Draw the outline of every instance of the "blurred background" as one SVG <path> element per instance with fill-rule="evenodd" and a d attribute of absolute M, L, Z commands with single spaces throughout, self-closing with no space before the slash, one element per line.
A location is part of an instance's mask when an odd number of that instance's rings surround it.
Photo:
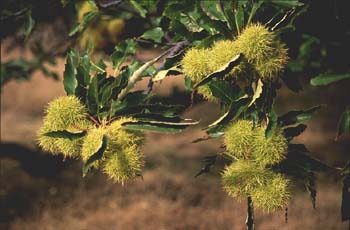
<path fill-rule="evenodd" d="M 1 94 L 1 139 L 0 162 L 0 229 L 184 229 L 245 229 L 246 203 L 231 198 L 221 189 L 220 174 L 225 162 L 219 160 L 210 173 L 194 177 L 203 165 L 202 158 L 220 152 L 220 140 L 203 142 L 195 144 L 190 142 L 206 135 L 202 128 L 214 121 L 219 115 L 219 106 L 196 98 L 194 106 L 186 110 L 182 116 L 199 120 L 201 124 L 190 128 L 179 134 L 166 134 L 147 133 L 146 144 L 142 147 L 146 162 L 142 179 L 129 182 L 123 186 L 114 184 L 102 173 L 96 170 L 83 179 L 81 175 L 82 161 L 55 157 L 41 151 L 36 144 L 36 132 L 42 124 L 42 118 L 45 107 L 50 100 L 65 94 L 62 82 L 65 60 L 64 56 L 67 46 L 68 27 L 59 1 L 37 1 L 54 9 L 34 16 L 37 24 L 31 36 L 24 43 L 22 30 L 13 31 L 9 21 L 1 19 L 1 54 L 2 72 L 5 64 L 18 59 L 33 60 L 33 47 L 38 43 L 56 59 L 56 66 L 45 64 L 46 72 L 36 68 L 30 74 L 30 79 L 20 77 L 19 81 L 2 79 Z M 313 156 L 332 166 L 342 167 L 350 157 L 350 137 L 345 135 L 335 142 L 338 119 L 350 100 L 350 82 L 345 80 L 328 86 L 316 87 L 309 85 L 309 79 L 329 69 L 335 72 L 349 71 L 349 59 L 345 54 L 350 54 L 350 16 L 345 14 L 347 2 L 330 0 L 315 4 L 312 0 L 307 11 L 298 18 L 295 23 L 297 30 L 282 37 L 290 49 L 291 60 L 285 76 L 299 78 L 299 84 L 294 84 L 295 92 L 286 87 L 287 80 L 278 92 L 276 107 L 279 115 L 291 110 L 308 108 L 320 104 L 324 105 L 307 124 L 307 130 L 292 142 L 305 144 Z M 285 209 L 269 215 L 255 210 L 256 229 L 348 229 L 349 223 L 341 221 L 340 211 L 342 182 L 338 175 L 318 175 L 316 209 L 313 209 L 311 199 L 305 190 L 296 187 L 288 208 L 288 222 L 285 221 Z M 188 104 L 191 96 L 184 90 L 184 80 L 182 76 L 173 76 L 154 86 L 154 93 L 164 102 Z M 134 37 L 139 33 L 135 26 L 141 19 L 130 18 L 125 20 L 124 36 Z M 137 53 L 136 58 L 145 61 L 154 57 L 161 51 L 145 47 Z M 148 78 L 137 84 L 137 89 L 147 89 Z M 111 45 L 107 44 L 99 48 L 107 53 Z"/>

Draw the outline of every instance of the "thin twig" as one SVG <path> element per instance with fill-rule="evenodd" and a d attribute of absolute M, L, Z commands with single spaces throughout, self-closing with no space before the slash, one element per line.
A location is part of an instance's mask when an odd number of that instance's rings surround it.
<path fill-rule="evenodd" d="M 166 58 L 170 58 L 176 55 L 180 52 L 188 45 L 189 45 L 189 42 L 185 40 L 185 41 L 178 42 L 173 44 L 174 46 L 169 49 L 168 57 Z M 147 88 L 147 92 L 148 94 L 152 91 L 154 83 L 152 78 L 160 71 L 164 69 L 164 66 L 166 62 L 166 59 L 164 59 L 164 60 L 160 66 L 157 69 L 156 73 L 152 76 L 151 77 L 148 84 Z"/>
<path fill-rule="evenodd" d="M 247 230 L 253 230 L 255 229 L 254 222 L 254 210 L 252 198 L 249 196 L 248 195 L 247 202 L 247 218 L 246 220 Z"/>
<path fill-rule="evenodd" d="M 117 100 L 122 100 L 132 88 L 133 88 L 137 81 L 139 81 L 141 77 L 143 72 L 148 69 L 148 68 L 170 52 L 170 50 L 168 50 L 164 52 L 157 57 L 149 61 L 144 64 L 138 69 L 136 70 L 130 78 L 128 84 L 121 92 L 118 96 Z"/>

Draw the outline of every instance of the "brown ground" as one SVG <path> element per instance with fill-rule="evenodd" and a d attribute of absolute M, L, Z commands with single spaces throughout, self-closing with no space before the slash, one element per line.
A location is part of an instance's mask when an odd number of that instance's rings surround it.
<path fill-rule="evenodd" d="M 90 229 L 237 229 L 245 229 L 246 205 L 228 197 L 221 189 L 219 173 L 223 166 L 221 161 L 211 173 L 194 179 L 194 175 L 201 166 L 199 160 L 218 151 L 220 141 L 214 141 L 191 144 L 191 141 L 204 135 L 199 126 L 190 129 L 179 135 L 162 135 L 151 133 L 147 135 L 147 142 L 143 149 L 146 159 L 146 164 L 142 180 L 133 181 L 123 186 L 114 184 L 99 172 L 93 172 L 85 178 L 81 178 L 81 161 L 67 160 L 57 171 L 55 176 L 33 175 L 24 170 L 24 166 L 9 158 L 1 158 L 0 179 L 0 229 Z M 64 93 L 62 84 L 46 78 L 37 73 L 30 82 L 11 82 L 1 90 L 1 142 L 15 142 L 35 149 L 35 133 L 41 124 L 42 111 L 48 101 Z M 342 165 L 345 159 L 349 157 L 349 140 L 343 137 L 338 143 L 334 142 L 336 120 L 340 113 L 341 106 L 345 101 L 346 90 L 337 91 L 337 86 L 318 89 L 308 87 L 304 93 L 297 95 L 284 90 L 280 92 L 281 97 L 277 104 L 278 109 L 281 113 L 290 109 L 307 107 L 320 103 L 330 104 L 316 115 L 314 120 L 308 122 L 309 129 L 295 141 L 306 143 L 310 150 L 317 156 L 331 165 Z M 322 177 L 318 188 L 317 209 L 313 210 L 309 197 L 304 191 L 296 190 L 288 208 L 288 223 L 284 222 L 284 210 L 271 214 L 265 214 L 257 210 L 255 219 L 257 229 L 265 230 L 276 229 L 312 229 L 337 230 L 348 229 L 348 223 L 340 222 L 340 211 L 341 185 L 338 179 Z M 200 119 L 203 126 L 216 118 L 219 110 L 208 103 L 200 103 L 183 116 Z M 156 87 L 155 92 L 165 95 L 171 95 L 171 85 L 175 84 L 181 87 L 183 80 L 179 78 L 164 82 Z M 46 162 L 38 162 L 32 167 L 40 167 Z M 62 60 L 60 64 L 60 72 L 63 66 Z"/>

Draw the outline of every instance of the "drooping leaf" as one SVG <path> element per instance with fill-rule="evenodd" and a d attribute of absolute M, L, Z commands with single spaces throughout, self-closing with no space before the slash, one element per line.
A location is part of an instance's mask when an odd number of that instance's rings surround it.
<path fill-rule="evenodd" d="M 309 120 L 313 115 L 315 112 L 321 108 L 321 105 L 318 105 L 306 110 L 291 111 L 285 114 L 278 118 L 278 122 L 280 126 L 286 126 L 305 121 Z"/>
<path fill-rule="evenodd" d="M 300 82 L 299 81 L 298 76 L 292 76 L 292 74 L 287 71 L 286 70 L 286 74 L 282 75 L 281 78 L 282 80 L 288 88 L 288 89 L 292 90 L 292 91 L 297 93 L 303 90 L 303 88 Z"/>
<path fill-rule="evenodd" d="M 205 163 L 203 167 L 201 168 L 195 176 L 195 178 L 203 174 L 203 173 L 207 173 L 211 171 L 210 170 L 214 165 L 216 163 L 217 155 L 212 155 L 214 156 L 208 156 L 203 158 L 201 161 Z"/>
<path fill-rule="evenodd" d="M 346 174 L 343 180 L 342 195 L 341 211 L 341 215 L 342 221 L 350 221 L 350 174 Z"/>
<path fill-rule="evenodd" d="M 151 40 L 157 43 L 160 43 L 164 35 L 164 33 L 161 27 L 158 27 L 154 28 L 145 32 L 141 37 L 142 38 L 146 39 Z"/>
<path fill-rule="evenodd" d="M 253 90 L 254 90 L 254 92 L 252 100 L 248 106 L 249 107 L 261 96 L 263 89 L 263 83 L 261 79 L 259 77 L 259 81 L 258 79 L 256 86 Z"/>
<path fill-rule="evenodd" d="M 234 57 L 227 63 L 217 70 L 209 75 L 201 81 L 197 83 L 194 87 L 195 88 L 206 84 L 212 80 L 214 78 L 221 78 L 225 76 L 227 74 L 236 66 L 241 62 L 242 58 L 242 54 L 239 54 Z"/>
<path fill-rule="evenodd" d="M 83 131 L 75 132 L 64 130 L 60 130 L 62 131 L 53 131 L 45 133 L 44 136 L 46 136 L 56 138 L 64 138 L 72 140 L 79 138 L 80 138 L 86 135 L 86 131 Z"/>
<path fill-rule="evenodd" d="M 314 209 L 316 209 L 316 199 L 317 193 L 316 188 L 316 184 L 315 180 L 316 180 L 314 172 L 310 172 L 308 179 L 307 187 L 306 187 L 309 193 L 312 203 Z"/>
<path fill-rule="evenodd" d="M 350 73 L 345 73 L 347 74 L 321 74 L 315 77 L 310 80 L 310 84 L 314 86 L 322 86 L 326 85 L 346 79 L 350 80 Z"/>
<path fill-rule="evenodd" d="M 181 70 L 176 66 L 173 67 L 169 69 L 159 71 L 156 75 L 152 78 L 153 82 L 161 81 L 162 80 L 166 77 L 170 75 L 177 75 L 181 73 Z"/>
<path fill-rule="evenodd" d="M 338 123 L 338 127 L 337 132 L 336 139 L 343 134 L 348 133 L 350 133 L 350 107 L 348 107 L 342 114 L 340 118 Z"/>
<path fill-rule="evenodd" d="M 82 171 L 83 172 L 83 176 L 84 178 L 92 166 L 93 163 L 98 160 L 102 158 L 103 154 L 105 151 L 107 147 L 108 141 L 108 139 L 106 135 L 103 135 L 102 140 L 100 140 L 100 146 L 96 152 L 84 163 Z"/>
<path fill-rule="evenodd" d="M 208 126 L 207 131 L 208 134 L 220 132 L 225 126 L 225 125 L 234 120 L 238 118 L 242 113 L 244 111 L 248 108 L 249 98 L 245 97 L 242 97 L 235 102 L 231 104 L 227 112 L 225 113 L 218 119 L 214 122 Z"/>
<path fill-rule="evenodd" d="M 290 127 L 286 128 L 283 130 L 284 134 L 285 137 L 289 140 L 293 139 L 294 137 L 298 136 L 303 132 L 304 132 L 307 127 L 307 126 L 303 124 L 300 124 L 294 127 Z"/>
<path fill-rule="evenodd" d="M 327 165 L 323 163 L 319 160 L 308 155 L 310 154 L 310 153 L 305 146 L 306 145 L 300 144 L 289 144 L 288 147 L 288 152 L 286 160 L 283 161 L 288 164 L 292 164 L 293 167 L 297 167 L 299 169 L 297 170 L 302 170 L 308 173 L 313 172 L 322 172 L 326 171 L 330 169 Z M 287 169 L 286 172 L 287 174 L 289 169 Z M 289 170 L 292 172 L 293 170 L 294 169 Z"/>

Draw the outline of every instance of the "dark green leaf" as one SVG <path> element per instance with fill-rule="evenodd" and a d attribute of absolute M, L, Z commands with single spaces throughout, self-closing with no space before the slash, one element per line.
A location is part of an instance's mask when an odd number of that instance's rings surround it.
<path fill-rule="evenodd" d="M 316 180 L 314 172 L 310 172 L 308 179 L 307 187 L 308 193 L 309 191 L 310 196 L 313 206 L 314 209 L 316 209 L 316 199 L 317 193 L 316 188 L 316 184 L 315 180 Z"/>
<path fill-rule="evenodd" d="M 322 172 L 330 169 L 327 165 L 323 163 L 319 160 L 315 158 L 308 156 L 310 153 L 303 144 L 289 144 L 288 147 L 288 153 L 286 161 L 293 162 L 291 163 L 296 164 L 308 172 Z"/>
<path fill-rule="evenodd" d="M 341 211 L 341 215 L 342 221 L 349 221 L 350 219 L 350 174 L 346 174 L 344 179 L 343 181 L 342 196 Z"/>
<path fill-rule="evenodd" d="M 299 81 L 298 76 L 292 76 L 292 74 L 287 71 L 285 72 L 287 73 L 282 76 L 281 77 L 282 80 L 288 88 L 294 92 L 299 92 L 303 90 L 301 83 Z"/>
<path fill-rule="evenodd" d="M 137 44 L 134 40 L 130 39 L 128 39 L 121 42 L 115 47 L 115 51 L 112 53 L 111 58 L 113 65 L 113 67 L 114 69 L 119 68 L 119 67 L 122 63 L 126 61 L 127 57 L 135 53 Z"/>
<path fill-rule="evenodd" d="M 173 116 L 178 114 L 183 111 L 185 107 L 181 105 L 172 105 L 154 104 L 141 104 L 143 105 L 133 106 L 128 106 L 118 111 L 116 115 L 120 116 L 131 115 L 135 114 L 144 113 L 145 111 L 149 111 L 151 113 L 156 113 L 161 114 L 164 116 Z"/>
<path fill-rule="evenodd" d="M 307 126 L 303 124 L 300 124 L 294 127 L 290 127 L 286 128 L 282 131 L 284 131 L 284 136 L 289 140 L 293 139 L 294 137 L 298 136 L 303 132 L 304 132 L 307 127 Z"/>
<path fill-rule="evenodd" d="M 200 1 L 200 4 L 202 9 L 207 15 L 209 17 L 214 20 L 217 20 L 226 21 L 226 19 L 220 7 L 219 2 L 215 1 Z"/>
<path fill-rule="evenodd" d="M 157 27 L 155 28 L 154 28 L 145 32 L 141 37 L 145 39 L 151 40 L 157 43 L 160 43 L 164 35 L 164 33 L 162 29 L 163 28 Z"/>
<path fill-rule="evenodd" d="M 79 138 L 80 138 L 86 135 L 86 133 L 85 131 L 73 132 L 65 130 L 61 130 L 63 131 L 54 131 L 46 133 L 43 135 L 46 136 L 56 138 L 64 138 L 72 140 Z"/>
<path fill-rule="evenodd" d="M 321 105 L 317 106 L 315 106 L 311 108 L 306 110 L 292 111 L 289 112 L 285 114 L 278 118 L 278 122 L 280 126 L 286 126 L 305 121 L 309 120 L 313 115 L 314 113 L 315 112 L 321 108 Z"/>
<path fill-rule="evenodd" d="M 244 10 L 241 4 L 238 4 L 238 6 L 234 11 L 234 15 L 236 28 L 238 32 L 242 31 L 242 29 L 244 25 Z"/>
<path fill-rule="evenodd" d="M 242 58 L 242 54 L 238 54 L 240 55 L 237 55 L 233 58 L 227 63 L 219 69 L 212 73 L 201 81 L 197 83 L 194 87 L 195 88 L 206 84 L 212 80 L 214 78 L 218 78 L 223 77 L 227 74 L 236 66 L 241 62 Z"/>
<path fill-rule="evenodd" d="M 350 133 L 350 107 L 348 107 L 342 114 L 339 120 L 338 125 L 338 129 L 336 137 L 336 139 L 341 135 L 345 133 Z"/>
<path fill-rule="evenodd" d="M 24 36 L 25 34 L 25 39 L 27 39 L 32 31 L 35 25 L 35 21 L 32 17 L 32 11 L 30 10 L 28 10 L 26 16 L 27 14 L 27 18 L 24 27 L 25 25 L 25 29 Z"/>
<path fill-rule="evenodd" d="M 235 20 L 234 11 L 234 1 L 220 1 L 220 6 L 223 12 L 226 19 L 228 25 L 232 32 L 235 32 L 236 30 Z"/>
<path fill-rule="evenodd" d="M 185 85 L 185 89 L 188 93 L 189 92 L 192 90 L 192 81 L 190 77 L 186 76 L 185 76 L 184 81 Z"/>
<path fill-rule="evenodd" d="M 100 146 L 94 154 L 84 163 L 82 171 L 83 171 L 83 177 L 86 175 L 92 166 L 93 163 L 98 160 L 102 158 L 103 154 L 105 151 L 107 147 L 108 141 L 108 139 L 106 135 L 103 135 L 102 141 L 101 139 L 100 142 Z"/>
<path fill-rule="evenodd" d="M 84 14 L 82 21 L 79 23 L 74 24 L 69 33 L 69 36 L 73 36 L 75 34 L 79 31 L 83 31 L 94 18 L 98 15 L 98 11 L 93 10 Z"/>
<path fill-rule="evenodd" d="M 288 8 L 293 8 L 297 7 L 302 6 L 305 4 L 303 3 L 298 0 L 270 0 L 271 3 L 276 5 Z"/>
<path fill-rule="evenodd" d="M 78 84 L 78 82 L 76 78 L 76 71 L 77 71 L 74 64 L 74 59 L 76 58 L 77 54 L 75 50 L 70 50 L 67 55 L 65 69 L 64 74 L 64 78 L 63 82 L 65 91 L 66 91 L 67 95 L 74 95 Z"/>
<path fill-rule="evenodd" d="M 180 71 L 181 70 L 176 67 L 178 66 L 175 66 L 169 69 L 159 71 L 152 79 L 153 79 L 153 82 L 161 81 L 162 80 L 166 77 L 172 75 L 177 75 L 181 73 Z"/>
<path fill-rule="evenodd" d="M 177 123 L 169 122 L 146 121 L 138 121 L 136 122 L 129 122 L 123 123 L 123 126 L 128 129 L 135 130 L 143 130 L 159 132 L 170 133 L 176 133 L 180 132 L 188 126 L 198 124 L 198 122 L 193 122 L 193 121 Z"/>
<path fill-rule="evenodd" d="M 98 115 L 99 111 L 99 92 L 98 87 L 99 89 L 99 82 L 103 79 L 101 78 L 105 78 L 105 76 L 101 74 L 99 74 L 92 78 L 91 82 L 89 85 L 87 93 L 87 102 L 89 111 L 91 115 Z"/>
<path fill-rule="evenodd" d="M 273 133 L 274 130 L 277 126 L 277 120 L 278 118 L 275 112 L 273 111 L 272 110 L 268 116 L 268 123 L 267 127 L 265 131 L 265 136 L 266 138 L 270 138 Z"/>
<path fill-rule="evenodd" d="M 227 104 L 231 104 L 232 103 L 237 99 L 242 96 L 242 92 L 239 86 L 237 85 L 232 85 L 228 82 L 224 80 L 218 80 L 214 81 L 210 81 L 208 85 L 211 91 L 213 96 L 219 99 L 223 102 Z"/>
<path fill-rule="evenodd" d="M 208 126 L 207 134 L 216 133 L 222 131 L 227 124 L 236 119 L 248 108 L 249 100 L 249 98 L 245 97 L 244 97 L 231 104 L 227 112 L 218 119 L 213 123 Z"/>
<path fill-rule="evenodd" d="M 265 1 L 257 1 L 259 2 L 255 2 L 252 7 L 247 23 L 248 24 L 250 24 L 254 16 L 257 11 L 261 6 L 264 2 Z"/>
<path fill-rule="evenodd" d="M 348 74 L 321 74 L 311 79 L 310 84 L 314 86 L 321 86 L 326 85 L 342 80 L 346 79 L 350 80 L 350 73 L 346 73 Z"/>
<path fill-rule="evenodd" d="M 139 13 L 141 17 L 145 18 L 147 13 L 147 10 L 143 8 L 141 4 L 135 0 L 130 0 L 130 3 L 133 8 Z"/>
<path fill-rule="evenodd" d="M 128 107 L 136 106 L 141 105 L 145 102 L 151 97 L 150 94 L 147 94 L 142 91 L 134 91 L 136 92 L 131 92 L 127 94 L 123 100 L 124 101 L 127 103 Z"/>

